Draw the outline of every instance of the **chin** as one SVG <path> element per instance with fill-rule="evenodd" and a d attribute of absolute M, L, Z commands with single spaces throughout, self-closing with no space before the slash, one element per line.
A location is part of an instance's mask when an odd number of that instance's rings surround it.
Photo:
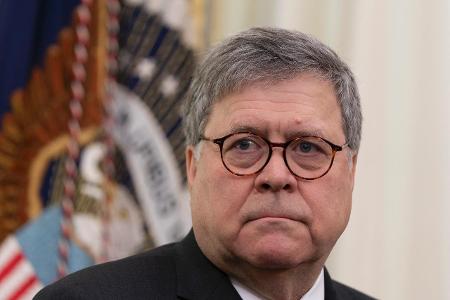
<path fill-rule="evenodd" d="M 234 252 L 242 260 L 247 262 L 255 267 L 267 269 L 287 269 L 295 267 L 303 263 L 313 261 L 320 257 L 320 251 L 314 244 L 309 230 L 306 226 L 297 222 L 273 220 L 258 220 L 260 221 L 250 223 L 241 230 L 239 237 L 234 244 Z"/>
<path fill-rule="evenodd" d="M 277 243 L 269 243 L 271 244 L 259 245 L 254 245 L 245 251 L 242 256 L 243 259 L 255 267 L 265 269 L 288 269 L 296 267 L 301 264 L 315 260 L 316 256 L 318 256 L 311 245 L 296 245 Z"/>
<path fill-rule="evenodd" d="M 290 256 L 286 256 L 266 255 L 265 254 L 257 257 L 250 262 L 253 266 L 261 269 L 278 270 L 282 270 L 291 269 L 296 267 L 305 261 L 301 259 L 294 257 Z"/>

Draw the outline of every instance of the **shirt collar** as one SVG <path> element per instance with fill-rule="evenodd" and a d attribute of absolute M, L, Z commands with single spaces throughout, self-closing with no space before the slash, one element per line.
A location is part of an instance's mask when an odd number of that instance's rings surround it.
<path fill-rule="evenodd" d="M 324 273 L 323 268 L 311 289 L 302 297 L 298 300 L 324 300 L 324 294 L 325 290 L 324 283 Z M 233 278 L 230 278 L 232 284 L 242 299 L 243 300 L 264 300 L 253 291 L 247 287 L 243 285 L 238 281 Z"/>

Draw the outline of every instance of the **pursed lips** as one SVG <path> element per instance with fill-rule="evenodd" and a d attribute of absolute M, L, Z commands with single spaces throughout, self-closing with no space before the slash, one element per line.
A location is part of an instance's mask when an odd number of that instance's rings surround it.
<path fill-rule="evenodd" d="M 266 212 L 253 212 L 246 215 L 245 222 L 243 223 L 246 223 L 258 220 L 265 219 L 285 219 L 294 221 L 299 222 L 306 223 L 306 221 L 304 217 L 299 214 L 289 213 Z"/>

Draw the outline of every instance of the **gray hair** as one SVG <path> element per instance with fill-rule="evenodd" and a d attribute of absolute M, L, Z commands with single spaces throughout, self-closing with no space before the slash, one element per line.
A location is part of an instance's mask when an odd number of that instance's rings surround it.
<path fill-rule="evenodd" d="M 316 39 L 300 32 L 274 28 L 252 28 L 227 39 L 208 52 L 200 66 L 196 70 L 191 86 L 190 92 L 183 107 L 184 127 L 187 145 L 196 145 L 205 129 L 213 104 L 232 92 L 237 92 L 250 85 L 259 82 L 275 83 L 285 80 L 292 79 L 302 73 L 311 72 L 334 84 L 337 99 L 340 106 L 346 140 L 351 149 L 358 151 L 360 145 L 362 117 L 358 89 L 353 75 L 350 69 L 337 55 L 334 51 Z"/>

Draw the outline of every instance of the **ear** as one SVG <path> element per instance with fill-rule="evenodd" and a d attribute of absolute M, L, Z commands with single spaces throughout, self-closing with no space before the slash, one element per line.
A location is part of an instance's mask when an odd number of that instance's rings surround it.
<path fill-rule="evenodd" d="M 195 158 L 195 151 L 194 146 L 190 145 L 188 146 L 187 146 L 185 151 L 186 171 L 187 177 L 189 190 L 190 190 L 192 186 L 195 179 L 196 173 L 197 162 Z"/>
<path fill-rule="evenodd" d="M 358 153 L 354 153 L 351 158 L 352 160 L 351 173 L 352 189 L 353 191 L 354 182 L 355 180 L 356 168 L 358 156 Z"/>

